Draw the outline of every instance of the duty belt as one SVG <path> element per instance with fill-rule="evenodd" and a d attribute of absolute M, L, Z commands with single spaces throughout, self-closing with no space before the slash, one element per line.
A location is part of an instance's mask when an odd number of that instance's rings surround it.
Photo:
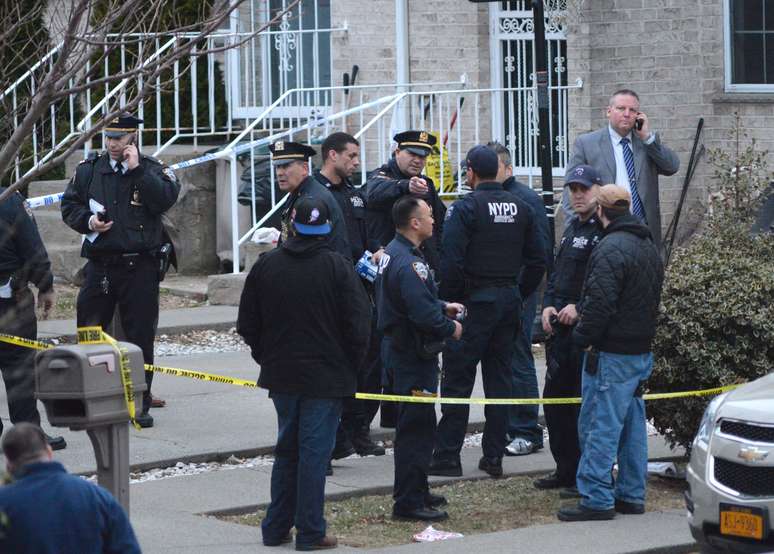
<path fill-rule="evenodd" d="M 492 278 L 470 277 L 466 277 L 465 280 L 466 290 L 471 291 L 486 288 L 506 288 L 515 287 L 518 285 L 516 276 L 509 278 Z"/>
<path fill-rule="evenodd" d="M 153 252 L 131 252 L 129 253 L 106 255 L 97 255 L 89 257 L 89 260 L 95 263 L 103 265 L 125 265 L 133 260 L 137 261 L 142 257 L 153 258 Z"/>

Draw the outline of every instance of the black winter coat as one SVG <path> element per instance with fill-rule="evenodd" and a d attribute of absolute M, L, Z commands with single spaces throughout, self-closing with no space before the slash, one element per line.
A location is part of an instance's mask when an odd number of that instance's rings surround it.
<path fill-rule="evenodd" d="M 240 302 L 237 325 L 237 331 L 251 348 L 253 359 L 262 366 L 258 385 L 274 392 L 329 398 L 343 398 L 355 394 L 357 370 L 365 356 L 370 335 L 371 304 L 350 261 L 331 249 L 328 240 L 297 236 L 290 238 L 278 248 L 261 256 L 248 274 Z"/>
<path fill-rule="evenodd" d="M 574 332 L 574 341 L 584 348 L 591 345 L 601 351 L 623 354 L 640 354 L 649 352 L 654 337 L 664 272 L 661 258 L 653 243 L 649 229 L 634 216 L 628 215 L 611 222 L 604 231 L 604 237 L 594 249 L 591 255 L 580 301 L 578 305 L 579 321 Z"/>

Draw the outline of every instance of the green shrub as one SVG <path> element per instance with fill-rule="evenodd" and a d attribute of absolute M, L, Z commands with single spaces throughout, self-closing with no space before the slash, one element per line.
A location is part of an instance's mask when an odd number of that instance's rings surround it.
<path fill-rule="evenodd" d="M 758 151 L 753 141 L 743 150 L 739 149 L 733 154 L 716 150 L 710 152 L 710 161 L 715 167 L 714 203 L 708 216 L 705 230 L 686 246 L 675 251 L 666 275 L 662 296 L 662 307 L 654 345 L 655 365 L 648 387 L 656 393 L 710 388 L 753 380 L 774 370 L 774 234 L 752 236 L 750 232 L 751 217 L 769 180 L 764 161 L 766 153 Z M 648 403 L 648 411 L 658 429 L 671 443 L 689 447 L 710 397 L 693 397 Z"/>

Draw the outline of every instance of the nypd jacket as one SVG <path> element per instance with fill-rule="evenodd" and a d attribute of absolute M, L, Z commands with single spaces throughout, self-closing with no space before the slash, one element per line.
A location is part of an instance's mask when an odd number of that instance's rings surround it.
<path fill-rule="evenodd" d="M 366 354 L 370 334 L 371 304 L 349 260 L 332 250 L 325 239 L 297 236 L 289 239 L 276 249 L 261 256 L 249 273 L 241 297 L 236 330 L 251 348 L 253 358 L 261 367 L 258 384 L 274 392 L 333 398 L 351 397 L 356 391 L 356 372 Z"/>
<path fill-rule="evenodd" d="M 536 229 L 545 249 L 546 271 L 550 273 L 553 266 L 554 251 L 554 246 L 551 240 L 550 226 L 553 222 L 553 219 L 550 223 L 546 212 L 546 208 L 541 196 L 534 190 L 527 185 L 517 180 L 513 177 L 509 177 L 502 184 L 504 190 L 513 194 L 518 197 L 532 208 L 535 217 Z"/>
<path fill-rule="evenodd" d="M 519 286 L 522 298 L 529 296 L 538 286 L 545 270 L 545 257 L 546 247 L 538 228 L 533 210 L 516 196 L 503 190 L 501 183 L 486 182 L 478 185 L 474 191 L 454 203 L 448 210 L 443 241 L 443 257 L 441 267 L 441 296 L 448 301 L 463 301 L 472 290 L 494 286 Z"/>
<path fill-rule="evenodd" d="M 34 554 L 76 553 L 83 554 L 140 554 L 140 548 L 125 512 L 108 491 L 77 476 L 68 474 L 59 462 L 37 462 L 24 465 L 15 476 L 16 480 L 7 486 L 0 487 L 0 552 Z"/>
<path fill-rule="evenodd" d="M 53 276 L 51 272 L 51 265 L 44 245 L 40 236 L 31 210 L 20 193 L 16 192 L 0 204 L 0 282 L 0 286 L 7 284 L 12 275 L 19 288 L 29 281 L 35 284 L 41 293 L 49 291 L 53 285 Z M 1 187 L 0 192 L 5 191 L 5 187 Z"/>
<path fill-rule="evenodd" d="M 91 234 L 88 223 L 96 203 L 105 209 L 108 219 L 114 223 L 111 229 L 98 235 L 94 241 L 84 240 L 81 252 L 82 257 L 90 258 L 127 253 L 150 252 L 160 247 L 163 242 L 162 214 L 172 207 L 177 199 L 180 189 L 173 172 L 154 159 L 141 154 L 139 165 L 123 174 L 115 172 L 110 163 L 110 156 L 106 153 L 97 158 L 84 160 L 78 167 L 66 190 L 61 202 L 61 211 L 64 222 L 80 234 Z"/>
<path fill-rule="evenodd" d="M 292 228 L 291 219 L 292 212 L 296 201 L 303 196 L 320 199 L 325 203 L 328 208 L 330 216 L 331 232 L 326 239 L 329 243 L 332 249 L 348 259 L 352 260 L 352 252 L 347 235 L 347 231 L 341 209 L 331 193 L 327 190 L 325 186 L 312 176 L 308 176 L 288 198 L 286 206 L 281 214 L 281 235 L 278 243 L 282 244 L 295 234 Z"/>
<path fill-rule="evenodd" d="M 367 181 L 367 201 L 369 237 L 383 246 L 387 245 L 395 235 L 395 227 L 392 218 L 392 208 L 394 204 L 400 197 L 409 194 L 409 184 L 410 178 L 401 171 L 394 158 L 386 164 L 371 173 Z M 440 252 L 444 217 L 447 209 L 438 195 L 433 182 L 428 176 L 421 176 L 428 184 L 428 195 L 424 198 L 432 208 L 434 220 L 433 236 L 425 241 L 421 246 L 421 250 L 430 267 L 437 271 L 440 266 Z"/>
<path fill-rule="evenodd" d="M 595 215 L 582 222 L 577 216 L 573 216 L 561 239 L 553 270 L 549 275 L 543 298 L 543 308 L 554 306 L 558 311 L 568 304 L 576 304 L 580 297 L 589 258 L 594 248 L 603 237 L 603 228 Z"/>
<path fill-rule="evenodd" d="M 626 215 L 610 223 L 604 231 L 604 237 L 594 249 L 591 255 L 580 301 L 578 305 L 579 321 L 574 331 L 573 339 L 580 347 L 593 346 L 602 351 L 623 354 L 641 354 L 649 352 L 654 337 L 664 271 L 661 258 L 652 240 L 649 229 L 633 215 Z"/>
<path fill-rule="evenodd" d="M 369 240 L 366 216 L 366 199 L 363 191 L 353 186 L 349 180 L 344 180 L 338 184 L 334 184 L 319 171 L 314 174 L 315 179 L 327 188 L 340 207 L 347 232 L 348 241 L 351 249 L 351 258 L 356 262 L 366 250 L 373 252 L 379 249 L 380 245 L 377 241 Z"/>

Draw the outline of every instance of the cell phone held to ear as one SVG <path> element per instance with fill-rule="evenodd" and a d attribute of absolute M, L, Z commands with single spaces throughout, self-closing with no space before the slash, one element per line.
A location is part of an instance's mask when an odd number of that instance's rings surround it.
<path fill-rule="evenodd" d="M 634 126 L 635 130 L 639 131 L 642 130 L 644 124 L 644 120 L 641 118 L 636 118 Z"/>

